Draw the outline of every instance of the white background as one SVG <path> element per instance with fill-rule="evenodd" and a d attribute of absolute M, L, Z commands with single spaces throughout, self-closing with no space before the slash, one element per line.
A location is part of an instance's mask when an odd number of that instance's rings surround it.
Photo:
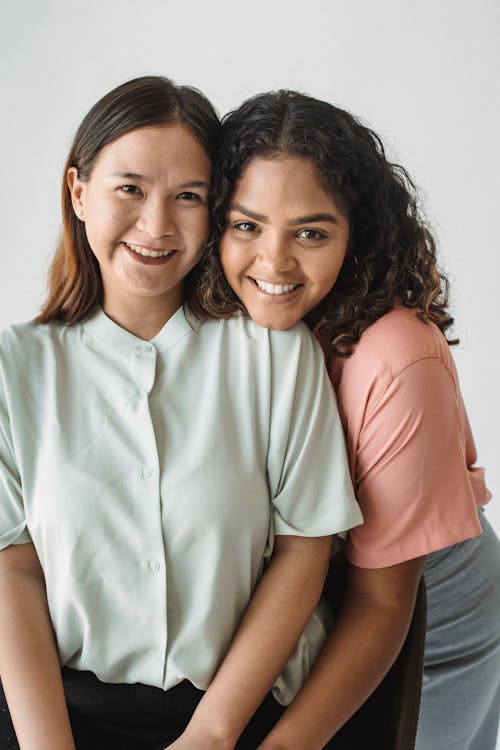
<path fill-rule="evenodd" d="M 34 316 L 43 298 L 46 272 L 59 230 L 59 202 L 61 171 L 74 131 L 88 108 L 109 89 L 131 77 L 148 73 L 164 74 L 205 91 L 222 115 L 248 95 L 272 88 L 293 87 L 332 101 L 357 114 L 383 136 L 393 156 L 407 166 L 422 191 L 425 207 L 438 235 L 441 263 L 452 275 L 452 307 L 461 344 L 454 351 L 482 465 L 486 465 L 489 487 L 500 496 L 500 461 L 497 431 L 500 427 L 500 381 L 498 289 L 500 270 L 499 213 L 500 183 L 500 44 L 500 4 L 494 0 L 478 0 L 473 4 L 451 0 L 377 0 L 314 0 L 192 1 L 130 0 L 19 0 L 2 4 L 0 13 L 1 103 L 1 264 L 0 327 Z M 493 502 L 487 513 L 500 530 L 500 503 Z"/>
<path fill-rule="evenodd" d="M 497 431 L 500 427 L 500 380 L 498 291 L 500 272 L 499 212 L 500 178 L 500 109 L 498 80 L 500 73 L 500 4 L 495 0 L 377 0 L 246 0 L 80 0 L 3 0 L 0 12 L 1 108 L 1 270 L 0 327 L 34 316 L 43 298 L 45 275 L 59 229 L 59 199 L 61 171 L 74 130 L 89 107 L 108 90 L 127 79 L 149 73 L 163 74 L 198 87 L 210 97 L 222 115 L 247 96 L 271 88 L 293 87 L 331 101 L 359 115 L 385 139 L 392 155 L 406 166 L 422 190 L 425 208 L 438 235 L 441 263 L 452 276 L 452 308 L 461 345 L 454 351 L 482 465 L 486 466 L 488 483 L 497 498 L 500 494 L 500 462 Z M 500 531 L 500 504 L 494 500 L 487 513 Z"/>

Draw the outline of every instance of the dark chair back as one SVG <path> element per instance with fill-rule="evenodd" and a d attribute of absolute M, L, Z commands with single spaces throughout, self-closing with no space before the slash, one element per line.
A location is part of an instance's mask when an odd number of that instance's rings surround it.
<path fill-rule="evenodd" d="M 418 589 L 413 616 L 407 636 L 400 653 L 387 675 L 368 699 L 327 745 L 328 750 L 414 750 L 420 705 L 422 683 L 426 622 L 426 601 L 425 584 L 422 576 Z M 345 587 L 347 565 L 337 559 L 333 565 L 325 586 L 324 594 L 333 605 L 336 614 L 340 611 Z"/>

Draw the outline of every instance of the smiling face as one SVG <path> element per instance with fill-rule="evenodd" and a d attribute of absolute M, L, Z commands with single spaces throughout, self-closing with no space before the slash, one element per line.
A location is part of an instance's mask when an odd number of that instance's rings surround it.
<path fill-rule="evenodd" d="M 123 310 L 137 309 L 139 315 L 152 306 L 163 311 L 167 320 L 183 302 L 183 279 L 200 258 L 208 230 L 208 195 L 211 172 L 210 160 L 200 143 L 188 128 L 178 123 L 133 130 L 107 145 L 99 153 L 88 180 L 79 180 L 74 167 L 68 171 L 68 182 L 75 212 L 84 223 L 88 242 L 99 263 L 103 286 L 103 309 L 119 323 Z"/>
<path fill-rule="evenodd" d="M 336 203 L 321 185 L 314 164 L 306 158 L 282 156 L 266 159 L 257 156 L 246 167 L 233 195 L 228 213 L 227 224 L 220 243 L 221 260 L 227 279 L 253 319 L 262 326 L 277 329 L 287 329 L 308 314 L 328 293 L 334 285 L 345 257 L 349 236 L 349 222 Z"/>

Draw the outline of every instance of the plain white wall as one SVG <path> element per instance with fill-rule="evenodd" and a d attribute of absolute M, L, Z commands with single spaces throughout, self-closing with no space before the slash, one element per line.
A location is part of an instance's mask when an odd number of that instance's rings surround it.
<path fill-rule="evenodd" d="M 452 275 L 452 307 L 461 344 L 455 351 L 465 400 L 490 488 L 500 496 L 500 465 L 496 427 L 500 425 L 498 326 L 498 280 L 500 275 L 499 208 L 500 168 L 499 35 L 500 5 L 496 0 L 377 0 L 246 0 L 192 0 L 183 3 L 166 0 L 4 0 L 0 8 L 1 160 L 0 200 L 2 237 L 0 328 L 35 315 L 43 296 L 45 274 L 59 229 L 59 195 L 61 171 L 73 132 L 89 107 L 106 91 L 129 78 L 148 73 L 166 74 L 179 82 L 195 85 L 208 95 L 222 114 L 247 96 L 271 88 L 294 87 L 331 101 L 356 113 L 383 136 L 392 154 L 408 168 L 423 191 L 426 209 L 438 235 L 442 263 Z M 489 506 L 488 516 L 500 532 L 499 500 Z"/>
<path fill-rule="evenodd" d="M 201 88 L 223 114 L 248 95 L 271 88 L 295 87 L 336 103 L 356 113 L 382 135 L 394 156 L 408 168 L 423 191 L 426 209 L 439 238 L 442 263 L 452 276 L 452 307 L 462 344 L 454 351 L 482 465 L 494 494 L 500 495 L 500 464 L 496 428 L 500 423 L 498 328 L 498 281 L 500 274 L 500 248 L 498 227 L 500 174 L 499 30 L 500 4 L 495 0 L 419 0 L 302 0 L 205 1 L 175 2 L 164 0 L 19 0 L 2 4 L 0 12 L 1 87 L 1 182 L 2 272 L 0 306 L 0 328 L 33 316 L 42 301 L 46 271 L 58 232 L 61 169 L 76 126 L 89 107 L 108 90 L 128 78 L 155 72 Z M 487 512 L 500 531 L 500 513 L 498 501 Z"/>

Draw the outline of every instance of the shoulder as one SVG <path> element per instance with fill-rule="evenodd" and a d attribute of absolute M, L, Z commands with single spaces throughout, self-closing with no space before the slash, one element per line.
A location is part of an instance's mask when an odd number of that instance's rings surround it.
<path fill-rule="evenodd" d="M 269 393 L 273 403 L 279 398 L 288 409 L 296 393 L 315 394 L 327 385 L 331 396 L 331 388 L 321 348 L 307 327 L 301 323 L 282 331 L 269 329 L 259 326 L 246 316 L 238 315 L 227 319 L 202 322 L 192 342 L 192 356 L 202 361 L 217 361 L 220 374 L 224 372 L 236 388 L 247 376 L 255 388 L 262 394 Z"/>
<path fill-rule="evenodd" d="M 0 357 L 2 365 L 12 367 L 16 364 L 20 367 L 25 363 L 32 365 L 41 363 L 44 359 L 53 357 L 58 349 L 67 348 L 71 341 L 80 336 L 82 326 L 78 325 L 70 326 L 55 322 L 47 324 L 37 324 L 34 320 L 13 325 L 0 332 Z"/>
<path fill-rule="evenodd" d="M 44 335 L 40 336 L 40 328 L 44 329 L 48 326 L 39 326 L 33 321 L 29 321 L 12 325 L 0 332 L 0 351 L 4 354 L 10 354 L 17 351 L 20 353 L 27 348 L 35 344 L 39 340 L 44 341 Z"/>
<path fill-rule="evenodd" d="M 425 322 L 420 319 L 416 310 L 403 307 L 397 307 L 376 321 L 364 332 L 355 348 L 352 356 L 361 358 L 367 361 L 378 371 L 391 379 L 395 377 L 404 369 L 415 362 L 427 358 L 435 358 L 443 360 L 447 363 L 449 356 L 449 347 L 442 333 L 433 322 Z"/>
<path fill-rule="evenodd" d="M 389 393 L 403 393 L 401 386 L 405 382 L 416 394 L 426 388 L 432 389 L 432 383 L 435 377 L 440 383 L 445 374 L 454 391 L 458 393 L 458 378 L 449 345 L 437 325 L 419 319 L 416 310 L 399 306 L 383 316 L 365 330 L 348 359 L 332 358 L 329 363 L 330 376 L 338 397 L 340 409 L 346 421 L 356 413 L 360 425 L 370 412 Z"/>
<path fill-rule="evenodd" d="M 56 322 L 45 324 L 38 324 L 36 321 L 32 320 L 11 325 L 0 332 L 0 343 L 5 344 L 10 343 L 15 345 L 15 343 L 21 344 L 25 343 L 38 342 L 42 343 L 61 336 L 64 332 L 77 330 L 80 326 L 78 324 L 74 325 L 68 325 Z"/>
<path fill-rule="evenodd" d="M 454 373 L 454 367 L 448 343 L 439 328 L 433 322 L 425 322 L 420 319 L 416 310 L 398 306 L 377 320 L 364 331 L 351 356 L 346 359 L 334 358 L 331 363 L 332 369 L 339 378 L 346 372 L 364 375 L 372 381 L 375 376 L 382 386 L 390 383 L 407 368 L 421 360 L 436 359 Z"/>
<path fill-rule="evenodd" d="M 288 352 L 291 357 L 293 352 L 300 352 L 304 353 L 310 350 L 311 354 L 321 355 L 321 348 L 307 326 L 301 322 L 286 330 L 275 330 L 262 327 L 257 324 L 249 317 L 243 314 L 238 314 L 226 319 L 205 320 L 194 326 L 197 331 L 199 337 L 209 339 L 217 339 L 229 341 L 252 343 L 257 350 L 268 349 L 270 353 L 278 352 L 285 356 Z"/>

